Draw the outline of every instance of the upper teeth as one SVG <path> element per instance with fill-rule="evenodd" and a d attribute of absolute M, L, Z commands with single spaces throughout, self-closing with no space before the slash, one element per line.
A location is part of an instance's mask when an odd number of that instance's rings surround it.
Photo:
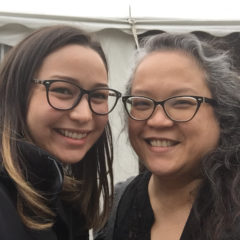
<path fill-rule="evenodd" d="M 67 137 L 69 137 L 75 139 L 81 139 L 87 136 L 87 134 L 85 133 L 79 133 L 73 132 L 66 130 L 60 130 L 60 133 Z"/>
<path fill-rule="evenodd" d="M 166 147 L 173 146 L 174 144 L 174 142 L 169 140 L 151 140 L 150 142 L 151 146 L 158 147 Z"/>

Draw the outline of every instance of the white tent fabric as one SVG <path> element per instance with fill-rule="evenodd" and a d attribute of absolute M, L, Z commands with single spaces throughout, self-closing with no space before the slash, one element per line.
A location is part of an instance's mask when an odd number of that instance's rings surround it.
<path fill-rule="evenodd" d="M 240 20 L 205 20 L 185 19 L 149 18 L 134 18 L 130 17 L 126 18 L 98 18 L 76 17 L 72 17 L 48 15 L 40 15 L 17 13 L 0 12 L 0 43 L 13 44 L 17 43 L 24 35 L 26 35 L 33 30 L 40 27 L 55 24 L 69 24 L 80 28 L 89 32 L 97 32 L 106 29 L 114 29 L 128 34 L 132 34 L 131 26 L 134 24 L 138 35 L 139 34 L 151 30 L 160 30 L 175 33 L 197 31 L 204 31 L 217 36 L 222 36 L 234 32 L 240 32 Z"/>
<path fill-rule="evenodd" d="M 149 30 L 159 30 L 169 32 L 177 33 L 197 31 L 204 31 L 217 36 L 222 36 L 234 32 L 240 32 L 240 20 L 207 20 L 176 19 L 142 18 L 98 18 L 76 17 L 45 15 L 0 12 L 0 44 L 5 44 L 13 46 L 34 30 L 40 27 L 57 24 L 66 24 L 78 27 L 88 32 L 94 33 L 96 37 L 101 43 L 106 54 L 109 65 L 110 86 L 124 92 L 126 82 L 128 78 L 131 68 L 131 64 L 136 46 L 135 40 L 133 34 L 134 27 L 137 34 L 143 33 Z M 126 131 L 121 132 L 124 125 L 121 117 L 123 110 L 120 102 L 117 109 L 110 115 L 110 119 L 114 136 L 114 145 L 115 157 L 114 161 L 115 177 L 115 182 L 123 180 L 132 175 L 137 174 L 138 168 L 136 157 L 131 149 L 127 136 Z"/>

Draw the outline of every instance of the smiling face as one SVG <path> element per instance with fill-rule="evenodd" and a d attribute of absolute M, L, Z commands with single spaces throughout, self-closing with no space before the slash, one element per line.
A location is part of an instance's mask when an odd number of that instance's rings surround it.
<path fill-rule="evenodd" d="M 147 168 L 154 174 L 158 176 L 191 176 L 195 177 L 199 175 L 200 163 L 200 159 L 217 146 L 220 132 L 218 123 L 215 117 L 213 109 L 211 105 L 203 103 L 195 116 L 191 121 L 179 123 L 174 122 L 168 118 L 163 111 L 162 106 L 158 105 L 150 119 L 143 121 L 137 121 L 129 118 L 129 135 L 131 143 L 134 149 Z M 136 96 L 146 96 L 158 101 L 174 96 L 187 95 L 202 96 L 211 98 L 211 93 L 206 84 L 204 71 L 198 65 L 193 58 L 179 51 L 158 51 L 150 54 L 144 58 L 137 68 L 132 84 L 131 95 Z"/>
<path fill-rule="evenodd" d="M 63 162 L 70 163 L 75 163 L 81 160 L 97 140 L 103 132 L 108 120 L 108 116 L 99 116 L 91 112 L 88 103 L 88 96 L 84 95 L 79 103 L 73 110 L 61 111 L 53 109 L 47 102 L 45 86 L 38 84 L 34 84 L 30 95 L 27 116 L 27 124 L 32 138 L 35 143 L 55 156 Z M 108 83 L 107 76 L 107 72 L 101 57 L 93 49 L 78 45 L 68 45 L 57 50 L 46 57 L 35 77 L 37 80 L 64 80 L 72 82 L 85 89 L 89 90 L 102 86 L 106 87 Z"/>

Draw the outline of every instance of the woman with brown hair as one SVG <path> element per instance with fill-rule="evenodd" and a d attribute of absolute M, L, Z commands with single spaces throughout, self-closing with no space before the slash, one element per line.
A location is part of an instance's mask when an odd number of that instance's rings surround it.
<path fill-rule="evenodd" d="M 54 26 L 43 28 L 36 31 L 22 41 L 8 53 L 1 65 L 0 74 L 0 122 L 1 138 L 0 142 L 1 156 L 0 185 L 0 240 L 29 239 L 41 239 L 48 240 L 62 239 L 66 240 L 83 239 L 88 239 L 88 229 L 100 227 L 106 220 L 111 203 L 111 195 L 113 183 L 112 168 L 112 159 L 113 155 L 111 131 L 108 121 L 108 113 L 113 110 L 121 94 L 117 91 L 108 87 L 108 70 L 106 60 L 100 45 L 79 29 L 68 26 Z M 100 197 L 103 197 L 103 206 L 100 206 Z"/>

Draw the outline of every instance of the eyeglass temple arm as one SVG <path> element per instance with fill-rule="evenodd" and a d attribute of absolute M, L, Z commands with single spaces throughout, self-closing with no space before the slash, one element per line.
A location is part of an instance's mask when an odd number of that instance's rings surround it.
<path fill-rule="evenodd" d="M 203 102 L 211 104 L 215 106 L 217 105 L 217 101 L 215 99 L 211 99 L 209 98 L 203 97 Z"/>

